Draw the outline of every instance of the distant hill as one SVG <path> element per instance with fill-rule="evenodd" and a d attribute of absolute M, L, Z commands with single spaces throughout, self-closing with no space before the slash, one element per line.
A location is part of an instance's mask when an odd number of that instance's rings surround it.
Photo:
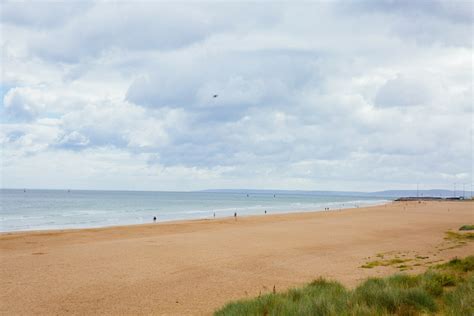
<path fill-rule="evenodd" d="M 305 195 L 328 196 L 365 196 L 369 193 L 360 192 L 346 191 L 316 191 L 294 190 L 270 190 L 248 189 L 211 189 L 207 190 L 200 191 L 202 192 L 219 193 L 219 192 L 223 193 L 248 194 L 292 194 Z"/>
<path fill-rule="evenodd" d="M 247 194 L 294 194 L 305 195 L 328 196 L 348 196 L 371 197 L 384 197 L 389 198 L 410 197 L 453 197 L 453 191 L 451 190 L 438 189 L 422 190 L 416 191 L 418 190 L 390 190 L 371 192 L 345 191 L 320 191 L 290 190 L 269 190 L 247 189 L 210 189 L 201 191 L 200 192 L 224 193 Z M 462 196 L 463 191 L 457 191 L 455 196 Z M 465 196 L 470 198 L 471 192 L 465 191 Z"/>
<path fill-rule="evenodd" d="M 428 190 L 419 190 L 417 193 L 417 190 L 390 190 L 374 192 L 368 194 L 375 196 L 398 197 L 409 197 L 407 196 L 415 197 L 419 196 L 420 197 L 451 197 L 455 194 L 452 190 L 436 189 L 432 189 Z M 463 192 L 461 191 L 457 191 L 455 196 L 462 196 Z M 465 196 L 470 196 L 471 192 L 465 192 Z"/>

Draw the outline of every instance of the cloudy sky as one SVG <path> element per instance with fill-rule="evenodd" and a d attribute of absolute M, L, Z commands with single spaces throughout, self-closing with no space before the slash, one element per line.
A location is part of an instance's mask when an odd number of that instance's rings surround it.
<path fill-rule="evenodd" d="M 452 187 L 454 183 L 471 185 L 473 171 L 473 10 L 472 1 L 329 1 L 294 4 L 194 2 L 174 4 L 170 2 L 1 2 L 1 132 L 1 187 L 152 190 L 194 190 L 212 188 L 248 188 L 328 190 L 370 190 L 408 188 Z"/>

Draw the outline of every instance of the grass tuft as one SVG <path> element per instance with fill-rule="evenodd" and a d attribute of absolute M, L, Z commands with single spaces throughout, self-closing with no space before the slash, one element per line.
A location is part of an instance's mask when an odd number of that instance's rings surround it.
<path fill-rule="evenodd" d="M 460 227 L 459 230 L 461 231 L 465 231 L 474 230 L 474 225 L 464 225 Z"/>
<path fill-rule="evenodd" d="M 450 270 L 451 272 L 459 274 L 459 273 L 474 272 L 474 256 L 470 256 L 463 259 L 461 259 L 455 258 L 446 263 L 438 265 L 434 267 L 435 269 L 446 270 Z"/>
<path fill-rule="evenodd" d="M 361 268 L 363 268 L 370 269 L 378 266 L 382 266 L 383 265 L 382 261 L 372 261 L 368 262 L 361 266 Z"/>
<path fill-rule="evenodd" d="M 445 305 L 445 314 L 454 316 L 463 315 L 474 315 L 474 275 L 471 275 L 468 279 L 457 287 L 452 291 L 446 294 L 444 299 Z"/>
<path fill-rule="evenodd" d="M 474 233 L 469 232 L 467 233 L 459 233 L 450 231 L 446 231 L 448 232 L 445 232 L 445 240 L 459 241 L 470 240 L 474 240 Z"/>
<path fill-rule="evenodd" d="M 361 268 L 365 268 L 370 269 L 379 266 L 390 266 L 403 263 L 406 262 L 413 260 L 411 259 L 407 259 L 393 258 L 395 259 L 381 260 L 377 260 L 368 262 L 361 266 Z"/>
<path fill-rule="evenodd" d="M 425 260 L 423 259 L 427 259 L 430 257 L 428 256 L 424 256 L 419 255 L 415 256 L 416 259 Z"/>

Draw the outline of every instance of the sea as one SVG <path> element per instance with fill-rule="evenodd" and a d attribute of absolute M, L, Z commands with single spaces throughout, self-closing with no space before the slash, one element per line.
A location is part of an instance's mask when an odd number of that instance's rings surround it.
<path fill-rule="evenodd" d="M 269 214 L 314 211 L 323 211 L 327 208 L 331 211 L 337 211 L 346 208 L 383 204 L 391 200 L 382 197 L 321 195 L 321 194 L 276 193 L 268 192 L 258 193 L 236 192 L 164 192 L 142 191 L 102 191 L 80 190 L 38 190 L 0 189 L 0 232 L 40 230 L 74 229 L 152 223 L 153 217 L 157 217 L 157 222 L 181 220 L 221 218 L 233 216 L 235 212 L 240 216 L 260 215 Z"/>

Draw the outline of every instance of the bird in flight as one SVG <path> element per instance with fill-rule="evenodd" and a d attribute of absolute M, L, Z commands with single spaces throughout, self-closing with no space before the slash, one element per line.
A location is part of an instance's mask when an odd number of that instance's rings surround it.
<path fill-rule="evenodd" d="M 214 93 L 213 98 L 217 98 L 218 96 L 219 95 L 215 94 Z"/>

